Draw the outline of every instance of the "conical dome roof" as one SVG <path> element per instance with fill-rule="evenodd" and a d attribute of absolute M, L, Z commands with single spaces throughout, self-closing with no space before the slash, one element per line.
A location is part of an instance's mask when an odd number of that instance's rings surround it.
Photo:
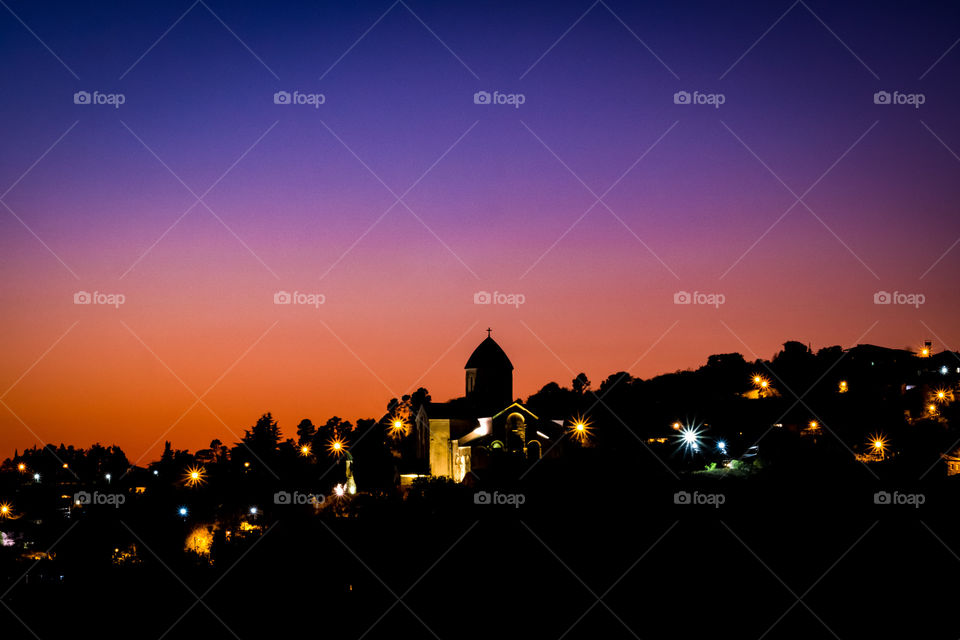
<path fill-rule="evenodd" d="M 482 341 L 474 351 L 468 360 L 464 368 L 467 369 L 506 369 L 513 370 L 513 366 L 506 354 L 496 341 L 489 336 Z"/>

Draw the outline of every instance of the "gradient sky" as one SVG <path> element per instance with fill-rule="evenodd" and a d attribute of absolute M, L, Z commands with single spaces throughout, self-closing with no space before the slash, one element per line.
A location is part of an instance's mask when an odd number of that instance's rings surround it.
<path fill-rule="evenodd" d="M 134 462 L 156 458 L 164 439 L 194 450 L 217 438 L 232 443 L 262 412 L 272 411 L 289 436 L 300 419 L 375 417 L 390 398 L 425 385 L 439 401 L 462 393 L 464 363 L 489 326 L 514 363 L 518 397 L 584 370 L 595 384 L 619 369 L 641 377 L 701 365 L 710 353 L 739 351 L 748 358 L 772 356 L 787 338 L 822 346 L 868 342 L 903 348 L 931 338 L 939 348 L 960 346 L 957 293 L 960 171 L 960 89 L 960 8 L 887 2 L 846 9 L 827 3 L 675 3 L 651 8 L 620 2 L 336 3 L 58 3 L 6 0 L 0 11 L 0 379 L 0 457 L 45 442 L 120 444 Z M 323 293 L 321 308 L 272 303 L 276 290 Z M 325 94 L 323 106 L 275 105 L 272 96 L 278 91 Z M 876 291 L 923 293 L 923 306 L 874 305 Z M 673 104 L 676 91 L 724 94 L 722 107 Z M 677 291 L 723 293 L 723 306 L 675 305 Z M 121 308 L 73 302 L 75 291 L 123 293 Z M 525 94 L 523 106 L 473 104 L 475 91 Z M 475 305 L 477 291 L 521 293 L 523 306 Z M 923 106 L 873 104 L 879 90 L 925 95 Z M 125 96 L 122 107 L 73 104 L 80 90 Z"/>

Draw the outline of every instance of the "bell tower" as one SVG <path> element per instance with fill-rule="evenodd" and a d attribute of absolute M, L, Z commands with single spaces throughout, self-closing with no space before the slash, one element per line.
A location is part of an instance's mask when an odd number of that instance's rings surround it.
<path fill-rule="evenodd" d="M 467 398 L 472 401 L 479 410 L 491 412 L 498 411 L 508 406 L 513 401 L 512 376 L 514 367 L 501 347 L 491 336 L 492 330 L 487 328 L 488 336 L 476 348 L 465 365 L 465 393 Z"/>

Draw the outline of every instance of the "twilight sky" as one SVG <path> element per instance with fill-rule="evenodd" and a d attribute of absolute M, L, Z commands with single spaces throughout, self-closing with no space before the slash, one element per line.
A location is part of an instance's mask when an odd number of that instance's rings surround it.
<path fill-rule="evenodd" d="M 439 401 L 462 393 L 464 363 L 489 326 L 515 364 L 515 394 L 525 397 L 552 379 L 565 384 L 581 370 L 595 382 L 620 369 L 641 377 L 701 365 L 711 353 L 739 351 L 748 358 L 772 356 L 788 338 L 822 346 L 866 342 L 904 348 L 930 338 L 938 349 L 960 347 L 957 294 L 960 176 L 959 7 L 883 2 L 844 8 L 825 2 L 677 3 L 640 7 L 617 0 L 586 2 L 369 3 L 55 2 L 4 0 L 0 4 L 0 424 L 0 457 L 43 442 L 120 444 L 133 462 L 154 459 L 167 438 L 180 448 L 201 448 L 214 438 L 233 443 L 261 412 L 272 411 L 288 436 L 300 419 L 376 417 L 390 398 L 425 385 Z M 323 304 L 274 304 L 278 291 L 320 294 Z M 74 303 L 77 292 L 123 295 L 120 306 Z M 475 304 L 476 293 L 520 294 L 521 305 Z M 874 304 L 876 292 L 923 295 L 918 304 Z M 721 294 L 720 304 L 674 304 L 677 293 Z M 323 104 L 275 104 L 277 91 L 300 97 L 322 94 Z M 685 104 L 682 93 L 720 104 Z M 491 96 L 522 104 L 483 104 Z"/>

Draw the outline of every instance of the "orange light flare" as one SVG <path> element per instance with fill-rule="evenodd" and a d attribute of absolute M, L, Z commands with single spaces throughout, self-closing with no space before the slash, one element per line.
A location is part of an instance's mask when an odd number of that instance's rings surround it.
<path fill-rule="evenodd" d="M 950 399 L 951 393 L 946 389 L 941 388 L 936 390 L 933 395 L 934 400 L 938 403 L 942 404 L 946 404 Z"/>
<path fill-rule="evenodd" d="M 19 463 L 17 468 L 20 473 L 25 473 L 27 469 L 25 464 L 23 463 Z"/>
<path fill-rule="evenodd" d="M 310 445 L 304 445 L 300 447 L 300 455 L 303 457 L 309 457 L 311 454 L 311 449 Z"/>
<path fill-rule="evenodd" d="M 868 443 L 874 452 L 882 456 L 885 455 L 888 449 L 888 440 L 883 434 L 877 433 L 870 436 Z"/>
<path fill-rule="evenodd" d="M 752 378 L 752 381 L 755 387 L 762 389 L 767 389 L 770 385 L 769 380 L 765 377 L 759 374 L 755 374 Z"/>
<path fill-rule="evenodd" d="M 592 422 L 587 418 L 578 415 L 571 420 L 569 431 L 573 438 L 580 442 L 584 442 L 590 438 L 592 429 L 591 428 Z"/>
<path fill-rule="evenodd" d="M 337 457 L 341 456 L 345 452 L 347 448 L 346 443 L 342 440 L 338 438 L 334 438 L 330 440 L 327 446 L 329 453 Z"/>
<path fill-rule="evenodd" d="M 0 503 L 0 519 L 4 519 L 11 518 L 13 513 L 13 508 L 11 504 L 7 503 Z"/>
<path fill-rule="evenodd" d="M 396 417 L 390 422 L 389 431 L 390 435 L 398 438 L 407 435 L 408 429 L 407 423 L 401 417 Z"/>
<path fill-rule="evenodd" d="M 188 487 L 194 487 L 206 483 L 206 471 L 204 467 L 200 466 L 195 466 L 187 469 L 185 476 L 185 482 Z"/>

